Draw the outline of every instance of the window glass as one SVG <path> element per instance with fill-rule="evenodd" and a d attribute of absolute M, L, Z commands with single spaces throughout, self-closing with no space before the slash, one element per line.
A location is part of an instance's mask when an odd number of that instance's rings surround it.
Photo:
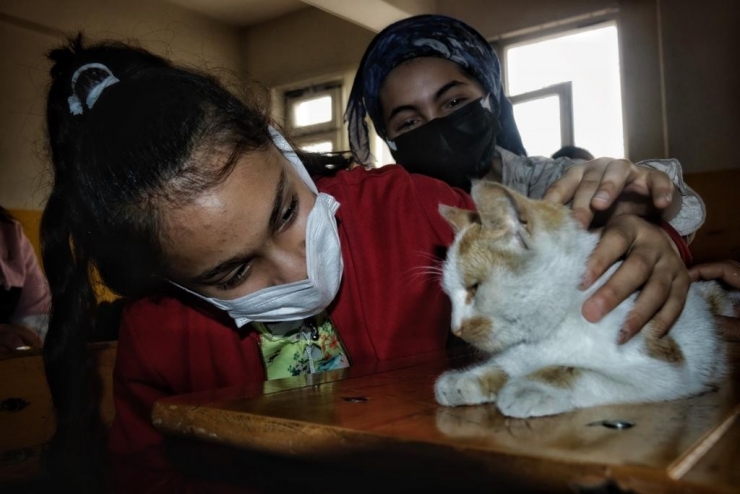
<path fill-rule="evenodd" d="M 300 146 L 302 150 L 309 152 L 322 153 L 328 153 L 333 151 L 333 143 L 330 141 L 321 141 L 319 142 L 315 142 L 308 144 Z"/>
<path fill-rule="evenodd" d="M 373 166 L 378 167 L 395 163 L 395 161 L 385 140 L 379 137 L 372 126 L 369 130 L 369 132 L 373 139 L 371 141 L 371 152 L 373 160 Z"/>
<path fill-rule="evenodd" d="M 621 94 L 618 37 L 616 24 L 612 22 L 605 25 L 583 29 L 558 36 L 507 46 L 505 56 L 508 94 L 512 96 L 528 92 L 566 81 L 572 81 L 574 145 L 588 149 L 595 156 L 625 157 Z M 530 128 L 525 126 L 538 125 L 537 121 L 518 122 L 520 132 L 529 136 L 537 133 L 536 127 Z M 528 153 L 533 155 L 533 143 L 523 140 Z M 546 150 L 540 154 L 550 155 L 559 148 L 559 144 L 551 150 Z"/>
<path fill-rule="evenodd" d="M 294 127 L 303 127 L 332 121 L 333 115 L 333 104 L 331 95 L 326 95 L 315 98 L 306 100 L 296 103 L 293 107 L 293 119 Z"/>
<path fill-rule="evenodd" d="M 561 147 L 560 98 L 556 95 L 546 97 L 518 103 L 513 106 L 514 114 L 527 154 L 531 156 L 549 156 Z"/>

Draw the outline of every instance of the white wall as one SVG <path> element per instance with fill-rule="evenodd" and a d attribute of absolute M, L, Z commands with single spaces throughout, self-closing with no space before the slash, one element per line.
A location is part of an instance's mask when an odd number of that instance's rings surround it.
<path fill-rule="evenodd" d="M 109 38 L 135 42 L 147 49 L 181 63 L 216 71 L 233 83 L 241 73 L 240 36 L 238 30 L 170 4 L 143 0 L 128 0 L 124 2 L 108 0 L 34 0 L 30 1 L 4 1 L 0 3 L 0 43 L 3 55 L 0 59 L 0 201 L 3 206 L 13 209 L 42 209 L 48 190 L 48 163 L 44 142 L 44 116 L 49 64 L 43 56 L 48 50 L 61 44 L 64 35 L 83 30 L 90 39 Z"/>
<path fill-rule="evenodd" d="M 699 4 L 692 0 L 661 0 L 660 5 L 664 59 L 668 154 L 681 160 L 686 172 L 735 168 L 740 168 L 740 156 L 737 145 L 740 132 L 740 7 L 738 2 L 722 0 L 705 0 Z"/>
<path fill-rule="evenodd" d="M 269 87 L 291 84 L 297 81 L 319 77 L 334 73 L 342 73 L 351 68 L 356 69 L 366 48 L 374 36 L 373 32 L 320 10 L 311 7 L 246 29 L 243 35 L 243 56 L 244 70 L 247 76 L 264 84 Z"/>
<path fill-rule="evenodd" d="M 437 13 L 451 16 L 468 23 L 489 40 L 501 35 L 544 24 L 560 21 L 607 8 L 616 7 L 621 3 L 615 0 L 534 0 L 498 1 L 482 0 L 437 0 Z"/>

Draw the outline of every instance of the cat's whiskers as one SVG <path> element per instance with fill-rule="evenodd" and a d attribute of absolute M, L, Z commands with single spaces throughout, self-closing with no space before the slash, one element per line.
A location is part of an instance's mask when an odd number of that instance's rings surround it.
<path fill-rule="evenodd" d="M 407 288 L 411 287 L 413 283 L 422 280 L 425 282 L 429 281 L 436 283 L 440 283 L 442 278 L 442 268 L 438 266 L 418 266 L 411 268 L 404 274 L 408 275 L 403 277 L 407 282 L 405 286 Z"/>
<path fill-rule="evenodd" d="M 414 282 L 418 282 L 420 280 L 427 282 L 440 283 L 443 275 L 442 260 L 432 254 L 425 252 L 418 251 L 417 254 L 429 260 L 431 264 L 424 266 L 415 266 L 404 273 L 404 277 L 407 281 L 405 287 L 408 288 L 412 286 Z"/>
<path fill-rule="evenodd" d="M 415 253 L 421 257 L 426 259 L 431 262 L 429 263 L 440 265 L 444 262 L 444 261 L 437 256 L 428 252 L 422 251 L 416 251 Z"/>

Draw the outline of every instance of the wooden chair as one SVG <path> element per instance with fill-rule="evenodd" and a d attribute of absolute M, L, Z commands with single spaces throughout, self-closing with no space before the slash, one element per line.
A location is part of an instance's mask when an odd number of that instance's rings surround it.
<path fill-rule="evenodd" d="M 54 413 L 50 393 L 45 379 L 43 358 L 40 351 L 26 351 L 0 357 L 0 448 L 0 485 L 31 478 L 39 472 L 41 451 L 43 447 L 51 438 L 55 429 Z M 113 366 L 115 362 L 117 343 L 112 342 L 90 344 L 90 350 L 96 360 L 96 368 L 102 384 L 102 393 L 100 407 L 101 416 L 106 425 L 110 425 L 114 416 L 114 408 L 112 396 Z"/>

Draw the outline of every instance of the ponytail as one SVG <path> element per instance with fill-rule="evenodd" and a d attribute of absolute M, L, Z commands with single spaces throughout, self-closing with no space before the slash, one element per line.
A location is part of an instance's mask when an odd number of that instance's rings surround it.
<path fill-rule="evenodd" d="M 46 373 L 57 418 L 57 430 L 48 449 L 47 464 L 51 488 L 65 492 L 104 491 L 105 481 L 104 429 L 99 412 L 100 384 L 86 344 L 98 338 L 94 335 L 96 300 L 90 273 L 97 272 L 107 287 L 120 296 L 138 298 L 162 289 L 165 268 L 160 211 L 164 205 L 185 203 L 224 180 L 241 154 L 270 145 L 267 114 L 244 104 L 211 76 L 177 66 L 142 49 L 109 41 L 87 47 L 80 36 L 50 53 L 52 83 L 47 98 L 47 130 L 55 183 L 41 219 L 42 256 L 52 295 L 51 319 L 44 349 Z M 213 162 L 211 149 L 234 150 L 228 163 Z"/>
<path fill-rule="evenodd" d="M 96 300 L 90 280 L 90 266 L 86 255 L 72 236 L 68 225 L 65 202 L 56 188 L 51 195 L 42 217 L 41 227 L 42 257 L 51 289 L 52 305 L 49 329 L 44 346 L 44 360 L 46 376 L 55 409 L 56 419 L 56 432 L 46 451 L 46 473 L 55 490 L 83 492 L 101 492 L 108 477 L 105 459 L 104 427 L 99 412 L 101 386 L 92 357 L 85 346 L 92 338 Z"/>

